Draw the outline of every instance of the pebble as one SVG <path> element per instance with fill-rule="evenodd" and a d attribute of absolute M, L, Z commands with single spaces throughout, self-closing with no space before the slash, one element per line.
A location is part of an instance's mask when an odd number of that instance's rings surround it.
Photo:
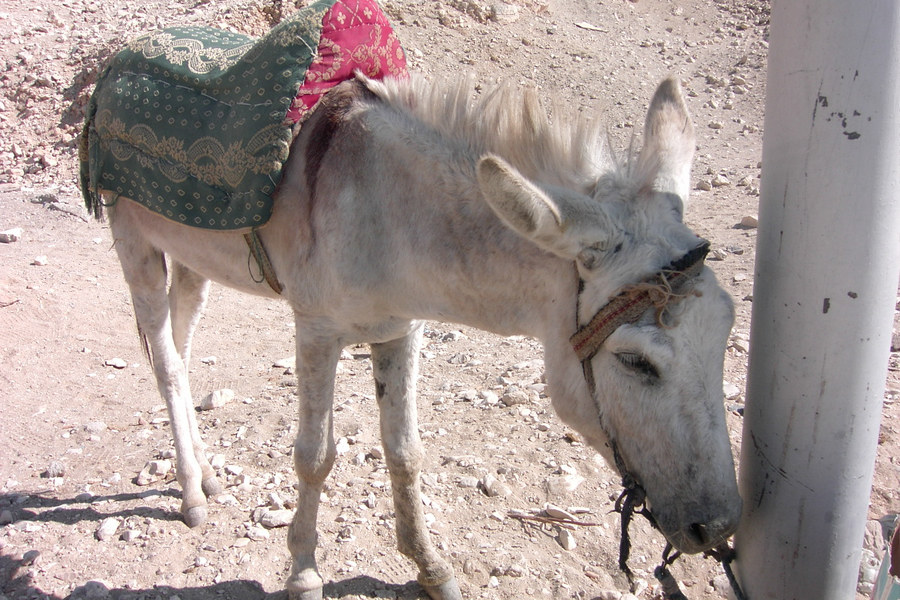
<path fill-rule="evenodd" d="M 287 509 L 280 509 L 278 510 L 269 510 L 264 513 L 259 521 L 261 525 L 267 528 L 275 528 L 288 526 L 292 522 L 294 511 Z"/>
<path fill-rule="evenodd" d="M 115 358 L 107 359 L 104 364 L 107 366 L 113 367 L 117 369 L 123 369 L 127 367 L 127 362 L 123 359 L 117 357 Z"/>
<path fill-rule="evenodd" d="M 576 520 L 574 516 L 569 512 L 553 504 L 548 503 L 544 505 L 544 512 L 550 517 L 561 519 Z"/>
<path fill-rule="evenodd" d="M 568 475 L 548 477 L 545 481 L 545 485 L 549 493 L 554 496 L 563 496 L 573 492 L 585 481 L 585 478 L 576 474 L 566 474 Z"/>
<path fill-rule="evenodd" d="M 270 534 L 267 530 L 262 527 L 258 526 L 253 526 L 247 529 L 246 537 L 254 541 L 262 541 L 270 538 Z"/>
<path fill-rule="evenodd" d="M 730 400 L 740 396 L 741 390 L 738 386 L 730 382 L 725 381 L 723 385 L 723 389 L 725 398 Z"/>
<path fill-rule="evenodd" d="M 101 541 L 105 541 L 114 536 L 120 524 L 119 519 L 110 516 L 109 518 L 103 519 L 95 532 L 95 537 Z"/>
<path fill-rule="evenodd" d="M 506 406 L 511 406 L 529 403 L 529 394 L 524 390 L 513 386 L 506 390 L 500 400 Z"/>
<path fill-rule="evenodd" d="M 22 235 L 22 228 L 14 228 L 1 232 L 0 233 L 0 243 L 10 243 L 15 242 L 20 240 Z"/>
<path fill-rule="evenodd" d="M 109 585 L 104 582 L 96 580 L 86 582 L 82 589 L 85 599 L 99 599 L 106 598 L 110 595 Z"/>
<path fill-rule="evenodd" d="M 162 479 L 172 470 L 172 461 L 164 459 L 162 460 L 156 460 L 148 461 L 136 478 L 136 484 L 140 486 L 145 486 Z"/>
<path fill-rule="evenodd" d="M 235 399 L 235 393 L 233 390 L 225 388 L 220 390 L 213 391 L 202 399 L 200 405 L 200 410 L 210 410 L 221 407 Z"/>
<path fill-rule="evenodd" d="M 273 368 L 283 368 L 285 369 L 294 368 L 296 364 L 296 356 L 290 356 L 290 357 L 277 360 L 273 364 Z"/>
<path fill-rule="evenodd" d="M 700 179 L 697 184 L 695 189 L 703 191 L 708 191 L 712 190 L 712 183 L 708 180 Z"/>
<path fill-rule="evenodd" d="M 34 258 L 31 264 L 35 266 L 44 266 L 48 265 L 48 257 L 45 255 L 39 255 Z"/>
<path fill-rule="evenodd" d="M 557 539 L 561 547 L 567 551 L 570 551 L 575 549 L 577 545 L 574 535 L 569 530 L 565 529 L 560 529 L 558 534 Z"/>
<path fill-rule="evenodd" d="M 511 495 L 512 491 L 510 487 L 492 475 L 488 474 L 481 479 L 480 484 L 486 495 L 490 497 L 503 497 Z"/>
<path fill-rule="evenodd" d="M 714 176 L 711 182 L 712 187 L 716 188 L 719 187 L 723 187 L 731 185 L 731 183 L 727 176 L 720 174 Z"/>
<path fill-rule="evenodd" d="M 741 218 L 740 225 L 747 228 L 758 228 L 758 217 L 755 215 L 748 215 Z"/>
<path fill-rule="evenodd" d="M 24 553 L 21 562 L 21 566 L 28 566 L 34 564 L 40 556 L 40 552 L 37 550 L 29 550 Z"/>
<path fill-rule="evenodd" d="M 131 542 L 141 537 L 141 533 L 139 531 L 132 529 L 128 529 L 121 534 L 120 539 L 126 542 Z"/>
<path fill-rule="evenodd" d="M 5 525 L 12 523 L 14 520 L 11 510 L 5 509 L 0 512 L 0 526 Z"/>
<path fill-rule="evenodd" d="M 65 466 L 62 462 L 58 461 L 52 461 L 49 465 L 47 469 L 42 475 L 46 478 L 50 478 L 63 477 L 65 474 Z"/>

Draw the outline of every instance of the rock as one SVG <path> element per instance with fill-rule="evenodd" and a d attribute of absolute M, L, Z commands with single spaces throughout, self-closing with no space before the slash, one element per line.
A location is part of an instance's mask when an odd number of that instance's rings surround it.
<path fill-rule="evenodd" d="M 101 433 L 107 429 L 107 425 L 101 421 L 91 421 L 84 426 L 85 431 L 91 434 L 97 434 Z"/>
<path fill-rule="evenodd" d="M 710 129 L 719 130 L 723 128 L 725 124 L 720 121 L 711 121 L 708 126 Z"/>
<path fill-rule="evenodd" d="M 246 537 L 254 541 L 263 541 L 270 538 L 270 534 L 267 530 L 260 526 L 251 526 L 246 533 Z"/>
<path fill-rule="evenodd" d="M 545 485 L 550 496 L 564 496 L 573 492 L 585 481 L 585 478 L 577 474 L 568 474 L 566 475 L 549 477 L 545 481 Z"/>
<path fill-rule="evenodd" d="M 570 551 L 576 548 L 577 544 L 573 533 L 566 529 L 560 529 L 557 538 L 557 540 L 562 548 L 568 551 Z"/>
<path fill-rule="evenodd" d="M 291 369 L 295 367 L 296 363 L 296 356 L 291 356 L 286 358 L 280 359 L 274 362 L 273 365 L 274 368 L 278 368 Z"/>
<path fill-rule="evenodd" d="M 696 189 L 702 191 L 708 191 L 712 190 L 712 185 L 711 181 L 702 179 L 697 182 Z"/>
<path fill-rule="evenodd" d="M 95 537 L 101 541 L 106 541 L 114 536 L 120 524 L 119 519 L 110 516 L 109 518 L 103 519 L 95 532 Z"/>
<path fill-rule="evenodd" d="M 217 357 L 215 356 L 208 356 L 200 359 L 200 363 L 208 365 L 213 365 L 217 364 Z"/>
<path fill-rule="evenodd" d="M 107 366 L 113 367 L 117 369 L 123 369 L 127 367 L 127 362 L 123 359 L 117 357 L 115 358 L 107 359 L 104 364 Z"/>
<path fill-rule="evenodd" d="M 758 228 L 758 217 L 755 215 L 748 215 L 741 218 L 740 224 L 742 227 L 751 228 Z"/>
<path fill-rule="evenodd" d="M 9 524 L 13 523 L 14 519 L 11 511 L 7 509 L 0 511 L 0 526 Z"/>
<path fill-rule="evenodd" d="M 478 488 L 480 483 L 479 479 L 473 476 L 461 476 L 457 483 L 458 486 L 464 488 Z"/>
<path fill-rule="evenodd" d="M 39 255 L 34 258 L 31 264 L 35 266 L 45 266 L 49 263 L 47 255 Z"/>
<path fill-rule="evenodd" d="M 500 400 L 505 406 L 513 406 L 528 403 L 530 398 L 528 393 L 520 388 L 512 386 L 506 390 Z"/>
<path fill-rule="evenodd" d="M 0 233 L 0 243 L 10 243 L 15 242 L 20 240 L 22 235 L 22 228 L 14 228 L 1 232 Z"/>
<path fill-rule="evenodd" d="M 65 474 L 65 466 L 62 462 L 58 461 L 52 461 L 45 472 L 40 475 L 45 478 L 50 478 L 63 477 Z"/>
<path fill-rule="evenodd" d="M 491 474 L 487 474 L 481 479 L 480 484 L 486 495 L 490 497 L 504 497 L 512 494 L 511 488 Z"/>
<path fill-rule="evenodd" d="M 548 503 L 544 505 L 544 512 L 550 517 L 561 519 L 565 519 L 574 521 L 575 519 L 574 515 L 553 504 Z"/>
<path fill-rule="evenodd" d="M 741 390 L 738 386 L 730 382 L 723 382 L 723 390 L 725 398 L 730 400 L 740 396 Z"/>
<path fill-rule="evenodd" d="M 275 528 L 289 526 L 293 518 L 294 510 L 280 509 L 278 510 L 269 510 L 264 513 L 259 521 L 261 525 L 267 528 Z"/>
<path fill-rule="evenodd" d="M 141 534 L 139 531 L 132 529 L 128 529 L 121 534 L 120 539 L 126 542 L 132 542 L 137 539 L 141 538 Z"/>
<path fill-rule="evenodd" d="M 501 23 L 511 23 L 517 21 L 519 18 L 519 7 L 513 4 L 509 4 L 504 2 L 497 2 L 491 6 L 490 11 L 491 20 Z"/>
<path fill-rule="evenodd" d="M 148 485 L 164 478 L 172 470 L 172 462 L 168 460 L 158 460 L 148 461 L 137 477 L 135 481 L 137 485 L 142 486 Z"/>
<path fill-rule="evenodd" d="M 712 187 L 716 188 L 721 187 L 725 187 L 731 185 L 730 181 L 724 174 L 718 174 L 714 176 L 711 182 Z"/>
<path fill-rule="evenodd" d="M 35 563 L 40 556 L 40 552 L 37 550 L 29 550 L 24 553 L 21 562 L 21 566 L 29 566 Z"/>
<path fill-rule="evenodd" d="M 738 283 L 745 281 L 749 278 L 748 274 L 746 273 L 737 273 L 732 278 L 733 282 Z"/>
<path fill-rule="evenodd" d="M 222 407 L 235 399 L 235 393 L 233 390 L 225 388 L 226 389 L 217 390 L 212 392 L 202 399 L 200 405 L 200 410 L 210 410 Z"/>

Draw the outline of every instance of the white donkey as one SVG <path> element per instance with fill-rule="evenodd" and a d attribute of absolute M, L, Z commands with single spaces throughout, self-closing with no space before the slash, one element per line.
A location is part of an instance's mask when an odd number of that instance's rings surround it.
<path fill-rule="evenodd" d="M 557 414 L 643 489 L 657 525 L 674 547 L 690 553 L 720 545 L 735 530 L 741 510 L 723 407 L 722 376 L 724 349 L 734 315 L 731 301 L 702 260 L 706 247 L 683 223 L 695 137 L 679 85 L 671 79 L 659 85 L 647 115 L 642 151 L 625 165 L 615 163 L 599 125 L 555 111 L 552 123 L 534 96 L 500 88 L 473 101 L 470 83 L 429 83 L 422 79 L 373 81 L 358 76 L 327 94 L 293 144 L 270 222 L 260 231 L 285 299 L 295 312 L 300 427 L 293 450 L 300 495 L 287 542 L 294 562 L 286 586 L 294 599 L 320 599 L 323 583 L 315 563 L 317 507 L 323 483 L 335 459 L 332 410 L 336 366 L 343 346 L 370 343 L 382 438 L 392 483 L 399 550 L 418 563 L 420 583 L 434 600 L 462 598 L 451 567 L 433 548 L 422 513 L 419 478 L 423 449 L 418 435 L 415 392 L 423 319 L 460 323 L 507 335 L 531 335 L 543 341 L 550 395 Z M 200 525 L 207 517 L 207 496 L 221 490 L 198 432 L 187 376 L 192 334 L 207 296 L 209 279 L 262 297 L 279 297 L 267 284 L 254 281 L 248 273 L 248 247 L 241 234 L 196 229 L 190 231 L 126 199 L 105 194 L 115 247 L 131 292 L 138 324 L 150 349 L 159 390 L 167 403 L 177 452 L 177 477 L 183 489 L 182 513 L 188 526 Z M 166 255 L 173 266 L 168 292 Z"/>

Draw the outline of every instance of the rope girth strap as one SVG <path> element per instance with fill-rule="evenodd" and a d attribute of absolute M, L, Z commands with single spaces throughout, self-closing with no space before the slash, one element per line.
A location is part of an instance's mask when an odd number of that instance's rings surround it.
<path fill-rule="evenodd" d="M 262 274 L 262 277 L 275 292 L 280 295 L 282 293 L 283 287 L 278 280 L 261 239 L 256 228 L 245 234 L 244 238 L 250 250 L 250 254 L 255 260 Z"/>

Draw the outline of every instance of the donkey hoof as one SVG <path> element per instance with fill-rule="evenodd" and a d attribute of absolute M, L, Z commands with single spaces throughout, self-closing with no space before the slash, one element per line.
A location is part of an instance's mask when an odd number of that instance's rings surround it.
<path fill-rule="evenodd" d="M 304 591 L 288 590 L 288 600 L 323 600 L 323 589 L 320 587 L 313 589 Z"/>
<path fill-rule="evenodd" d="M 455 576 L 451 576 L 448 580 L 441 584 L 437 585 L 423 585 L 423 588 L 432 600 L 462 600 L 462 596 L 457 582 Z"/>
<path fill-rule="evenodd" d="M 206 522 L 208 514 L 207 508 L 204 504 L 203 506 L 197 506 L 187 509 L 183 509 L 182 512 L 185 523 L 192 528 L 202 525 Z"/>
<path fill-rule="evenodd" d="M 217 476 L 211 476 L 211 477 L 204 479 L 201 484 L 202 490 L 206 497 L 213 497 L 222 493 L 223 487 Z"/>

